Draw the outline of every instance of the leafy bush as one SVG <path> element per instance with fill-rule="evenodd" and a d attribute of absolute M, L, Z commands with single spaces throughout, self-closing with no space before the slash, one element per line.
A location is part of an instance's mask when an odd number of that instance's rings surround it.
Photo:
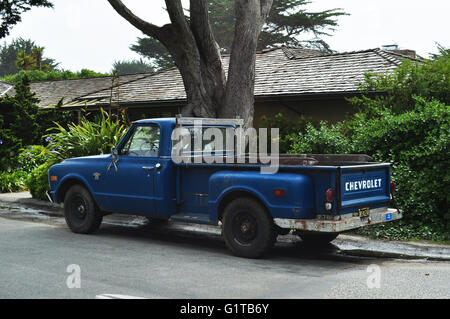
<path fill-rule="evenodd" d="M 11 192 L 22 191 L 26 190 L 26 181 L 28 177 L 28 173 L 26 172 L 21 171 L 17 171 L 12 173 L 2 172 L 0 174 L 0 192 L 2 193 Z"/>
<path fill-rule="evenodd" d="M 369 113 L 373 110 L 383 109 L 387 108 L 398 114 L 413 110 L 415 105 L 414 96 L 419 96 L 427 101 L 438 100 L 444 103 L 450 103 L 450 54 L 446 51 L 441 51 L 441 55 L 434 60 L 425 60 L 420 63 L 405 59 L 399 67 L 392 73 L 388 73 L 379 75 L 367 74 L 364 82 L 361 87 L 362 93 L 373 92 L 385 92 L 387 93 L 373 98 L 364 96 L 350 99 L 353 104 L 359 107 L 360 111 L 364 113 Z"/>
<path fill-rule="evenodd" d="M 54 163 L 50 162 L 47 162 L 32 171 L 26 183 L 29 190 L 33 198 L 43 200 L 47 200 L 46 192 L 50 190 L 49 185 L 48 175 L 48 171 Z"/>
<path fill-rule="evenodd" d="M 314 127 L 312 124 L 307 124 L 305 132 L 303 132 L 292 134 L 287 136 L 287 140 L 292 144 L 289 153 L 302 154 L 347 154 L 352 152 L 352 145 L 346 135 L 347 131 L 344 123 L 340 123 L 330 126 L 328 126 L 326 122 L 321 122 L 319 128 Z"/>
<path fill-rule="evenodd" d="M 102 110 L 100 118 L 91 122 L 83 118 L 80 125 L 70 124 L 67 129 L 58 124 L 54 129 L 56 132 L 46 136 L 52 139 L 47 148 L 52 149 L 57 159 L 62 160 L 70 158 L 110 153 L 112 147 L 116 146 L 126 132 L 126 126 L 118 119 L 111 119 L 106 112 Z"/>
<path fill-rule="evenodd" d="M 33 197 L 38 199 L 47 200 L 46 191 L 49 191 L 48 171 L 51 166 L 68 158 L 80 157 L 85 156 L 109 153 L 112 147 L 116 146 L 126 132 L 125 126 L 120 120 L 109 118 L 106 112 L 102 111 L 100 118 L 91 123 L 87 119 L 83 118 L 80 125 L 70 124 L 67 129 L 58 124 L 56 128 L 54 128 L 55 132 L 46 136 L 46 140 L 50 144 L 46 147 L 52 151 L 47 151 L 43 154 L 47 157 L 45 163 L 34 169 L 27 181 L 27 185 Z"/>
<path fill-rule="evenodd" d="M 318 130 L 309 124 L 306 132 L 290 136 L 292 143 L 291 153 L 340 153 L 344 154 L 357 153 L 368 154 L 378 161 L 393 162 L 392 178 L 397 184 L 396 201 L 399 207 L 404 213 L 404 220 L 391 225 L 371 226 L 372 232 L 377 233 L 379 237 L 387 237 L 401 239 L 417 236 L 423 239 L 446 240 L 450 239 L 450 199 L 446 190 L 450 188 L 450 176 L 449 172 L 450 162 L 450 106 L 438 101 L 427 102 L 425 99 L 416 97 L 414 111 L 400 114 L 396 114 L 387 109 L 379 110 L 377 117 L 370 118 L 365 114 L 356 114 L 351 121 L 328 126 L 323 122 Z M 368 233 L 367 228 L 361 232 Z"/>
<path fill-rule="evenodd" d="M 34 146 L 29 146 L 25 149 L 21 149 L 19 154 L 17 157 L 17 163 L 16 170 L 23 171 L 27 173 L 31 173 L 35 169 L 41 165 L 49 161 L 52 157 L 50 152 L 43 146 L 37 145 L 32 145 Z"/>
<path fill-rule="evenodd" d="M 450 199 L 446 190 L 450 188 L 450 176 L 449 172 L 450 162 L 450 106 L 437 101 L 427 102 L 421 98 L 417 98 L 415 110 L 404 114 L 396 115 L 385 111 L 380 119 L 364 120 L 363 125 L 355 130 L 352 140 L 354 150 L 371 155 L 377 160 L 393 162 L 393 179 L 398 183 L 397 204 L 405 213 L 404 223 L 408 226 L 409 231 L 422 234 L 421 238 L 444 240 L 450 238 Z"/>

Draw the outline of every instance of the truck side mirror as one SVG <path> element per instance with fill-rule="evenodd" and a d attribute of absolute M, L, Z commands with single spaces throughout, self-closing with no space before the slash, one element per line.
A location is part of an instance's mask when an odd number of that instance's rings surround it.
<path fill-rule="evenodd" d="M 115 147 L 114 146 L 111 150 L 111 153 L 114 158 L 117 158 L 119 154 L 118 153 L 118 149 Z"/>
<path fill-rule="evenodd" d="M 109 172 L 112 166 L 114 166 L 116 173 L 118 170 L 118 168 L 117 163 L 119 162 L 118 151 L 116 147 L 114 147 L 111 149 L 112 159 L 111 163 L 108 167 L 107 171 Z"/>

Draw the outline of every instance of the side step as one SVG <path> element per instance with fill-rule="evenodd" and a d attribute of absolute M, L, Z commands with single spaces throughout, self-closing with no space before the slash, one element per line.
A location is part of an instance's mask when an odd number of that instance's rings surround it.
<path fill-rule="evenodd" d="M 170 219 L 171 221 L 184 222 L 190 223 L 205 224 L 212 224 L 209 215 L 203 214 L 175 214 L 177 215 L 172 215 Z"/>

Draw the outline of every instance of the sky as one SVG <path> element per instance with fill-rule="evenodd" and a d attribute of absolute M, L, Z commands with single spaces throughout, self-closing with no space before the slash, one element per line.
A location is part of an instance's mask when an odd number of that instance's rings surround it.
<path fill-rule="evenodd" d="M 52 0 L 55 8 L 34 8 L 22 16 L 22 21 L 12 29 L 11 34 L 1 41 L 10 43 L 13 38 L 33 39 L 37 45 L 45 47 L 45 56 L 55 59 L 63 69 L 77 71 L 86 68 L 105 73 L 109 73 L 115 60 L 139 59 L 139 55 L 129 49 L 130 45 L 135 43 L 137 38 L 145 36 L 116 13 L 106 0 Z M 450 46 L 450 23 L 448 17 L 450 1 L 442 0 L 379 0 L 375 1 L 347 0 L 313 0 L 305 9 L 312 11 L 320 11 L 339 7 L 351 15 L 338 18 L 339 25 L 330 37 L 324 37 L 333 50 L 341 52 L 370 49 L 389 44 L 396 44 L 402 49 L 415 49 L 420 56 L 428 57 L 430 52 L 436 52 L 436 42 L 446 47 Z M 170 21 L 164 9 L 164 0 L 122 0 L 132 11 L 145 20 L 157 25 L 162 25 Z M 187 8 L 190 1 L 182 0 Z"/>

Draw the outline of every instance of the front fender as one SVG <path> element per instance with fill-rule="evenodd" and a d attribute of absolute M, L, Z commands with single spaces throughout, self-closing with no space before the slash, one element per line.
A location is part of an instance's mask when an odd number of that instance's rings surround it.
<path fill-rule="evenodd" d="M 56 187 L 51 187 L 52 190 L 50 194 L 53 200 L 57 203 L 61 203 L 64 199 L 60 196 L 60 192 L 62 191 L 66 191 L 67 189 L 67 185 L 68 183 L 72 184 L 76 183 L 81 184 L 88 189 L 88 190 L 94 198 L 95 201 L 97 202 L 94 191 L 88 182 L 82 175 L 75 173 L 71 173 L 66 175 L 54 186 Z"/>

